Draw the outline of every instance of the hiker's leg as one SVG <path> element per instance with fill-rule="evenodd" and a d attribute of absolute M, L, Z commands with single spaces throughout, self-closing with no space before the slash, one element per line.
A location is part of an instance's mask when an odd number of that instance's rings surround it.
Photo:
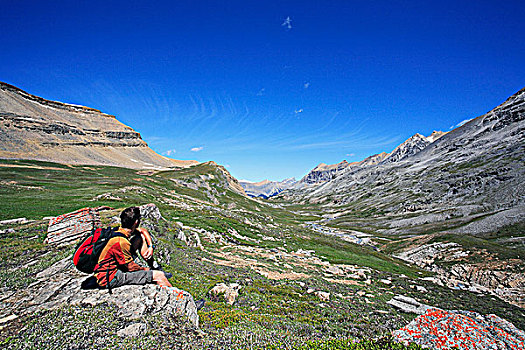
<path fill-rule="evenodd" d="M 153 281 L 157 283 L 158 285 L 163 286 L 172 287 L 171 283 L 169 282 L 164 273 L 165 272 L 154 270 L 153 271 Z"/>
<path fill-rule="evenodd" d="M 153 282 L 153 272 L 150 270 L 140 270 L 142 271 L 127 272 L 117 271 L 114 277 L 110 282 L 111 288 L 115 288 L 124 285 L 141 285 L 148 284 Z"/>

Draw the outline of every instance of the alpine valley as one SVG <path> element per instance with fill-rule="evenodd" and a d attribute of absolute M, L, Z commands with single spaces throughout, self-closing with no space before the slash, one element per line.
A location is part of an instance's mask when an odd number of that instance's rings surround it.
<path fill-rule="evenodd" d="M 520 349 L 525 342 L 525 185 L 525 88 L 492 110 L 449 132 L 435 132 L 428 136 L 416 134 L 389 153 L 381 153 L 353 163 L 320 164 L 299 180 L 249 182 L 236 180 L 222 165 L 170 159 L 156 154 L 134 129 L 95 109 L 47 100 L 0 82 L 0 268 L 0 346 L 8 349 L 43 348 L 86 348 L 283 349 L 442 349 L 444 332 L 450 336 L 449 348 L 479 349 L 476 344 L 492 344 L 492 349 Z M 152 222 L 145 220 L 154 238 L 156 258 L 188 301 L 181 307 L 180 300 L 152 286 L 116 288 L 111 296 L 106 290 L 80 290 L 82 275 L 69 264 L 75 245 L 53 244 L 47 233 L 60 216 L 85 208 L 99 225 L 118 225 L 118 215 L 126 206 L 141 205 L 156 213 Z M 437 336 L 431 322 L 447 320 Z M 206 299 L 205 307 L 197 313 L 193 300 Z M 72 225 L 86 225 L 82 219 Z"/>

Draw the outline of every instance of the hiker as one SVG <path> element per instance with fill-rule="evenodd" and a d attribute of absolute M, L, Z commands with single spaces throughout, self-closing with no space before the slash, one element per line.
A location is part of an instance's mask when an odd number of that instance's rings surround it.
<path fill-rule="evenodd" d="M 98 285 L 102 287 L 114 288 L 125 285 L 131 284 L 140 285 L 151 283 L 155 283 L 161 286 L 172 287 L 164 272 L 160 270 L 154 270 L 153 249 L 151 237 L 146 229 L 139 227 L 141 216 L 139 207 L 131 207 L 124 210 L 120 215 L 121 221 L 121 226 L 115 231 L 115 235 L 109 240 L 99 256 L 98 263 L 95 267 L 94 272 Z M 133 257 L 138 251 L 148 264 L 149 268 L 142 267 L 135 263 Z"/>

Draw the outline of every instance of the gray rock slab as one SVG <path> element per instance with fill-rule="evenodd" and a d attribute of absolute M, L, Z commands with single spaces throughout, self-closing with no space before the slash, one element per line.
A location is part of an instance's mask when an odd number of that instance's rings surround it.
<path fill-rule="evenodd" d="M 387 303 L 395 308 L 400 310 L 406 313 L 424 314 L 427 310 L 432 309 L 437 309 L 427 305 L 419 302 L 413 298 L 400 295 L 396 295 L 389 301 Z"/>
<path fill-rule="evenodd" d="M 194 328 L 199 328 L 199 318 L 194 300 L 191 294 L 183 290 L 173 287 L 163 287 L 153 284 L 138 286 L 134 284 L 113 289 L 111 294 L 105 289 L 84 290 L 80 288 L 81 284 L 88 276 L 77 271 L 70 263 L 70 256 L 59 261 L 37 275 L 38 281 L 27 288 L 8 295 L 2 302 L 4 309 L 4 313 L 31 314 L 38 311 L 55 309 L 69 305 L 90 305 L 94 306 L 106 303 L 112 304 L 116 306 L 120 315 L 125 318 L 134 319 L 139 319 L 147 314 L 162 314 L 173 317 L 183 316 Z"/>

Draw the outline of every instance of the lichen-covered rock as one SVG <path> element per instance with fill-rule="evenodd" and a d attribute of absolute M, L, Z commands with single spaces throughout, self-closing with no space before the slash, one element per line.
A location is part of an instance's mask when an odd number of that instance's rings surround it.
<path fill-rule="evenodd" d="M 141 226 L 147 229 L 152 233 L 159 233 L 159 221 L 165 220 L 162 216 L 157 206 L 152 203 L 139 206 L 140 211 L 141 215 Z"/>
<path fill-rule="evenodd" d="M 468 350 L 479 350 L 484 349 L 505 350 L 510 349 L 514 350 L 525 349 L 525 333 L 509 322 L 493 314 L 487 315 L 466 311 L 448 311 L 437 309 L 428 309 L 425 314 L 419 316 L 405 327 L 392 333 L 394 337 L 405 343 L 412 342 L 431 349 L 449 349 L 458 348 Z"/>
<path fill-rule="evenodd" d="M 172 287 L 161 287 L 155 284 L 141 285 L 128 285 L 113 289 L 111 294 L 105 289 L 95 289 L 85 290 L 81 289 L 82 282 L 86 279 L 86 275 L 79 272 L 72 266 L 69 256 L 37 274 L 38 280 L 25 289 L 17 291 L 3 300 L 3 312 L 10 311 L 15 314 L 31 314 L 38 311 L 55 309 L 68 305 L 99 305 L 105 303 L 115 306 L 121 316 L 131 319 L 138 319 L 147 314 L 163 314 L 169 317 L 185 316 L 190 324 L 198 329 L 199 319 L 195 303 L 191 293 Z"/>
<path fill-rule="evenodd" d="M 50 219 L 48 227 L 48 234 L 45 242 L 49 244 L 53 244 L 57 245 L 62 244 L 70 244 L 75 242 L 82 237 L 93 230 L 93 229 L 101 226 L 100 216 L 95 208 L 84 208 L 76 211 L 58 216 Z"/>

